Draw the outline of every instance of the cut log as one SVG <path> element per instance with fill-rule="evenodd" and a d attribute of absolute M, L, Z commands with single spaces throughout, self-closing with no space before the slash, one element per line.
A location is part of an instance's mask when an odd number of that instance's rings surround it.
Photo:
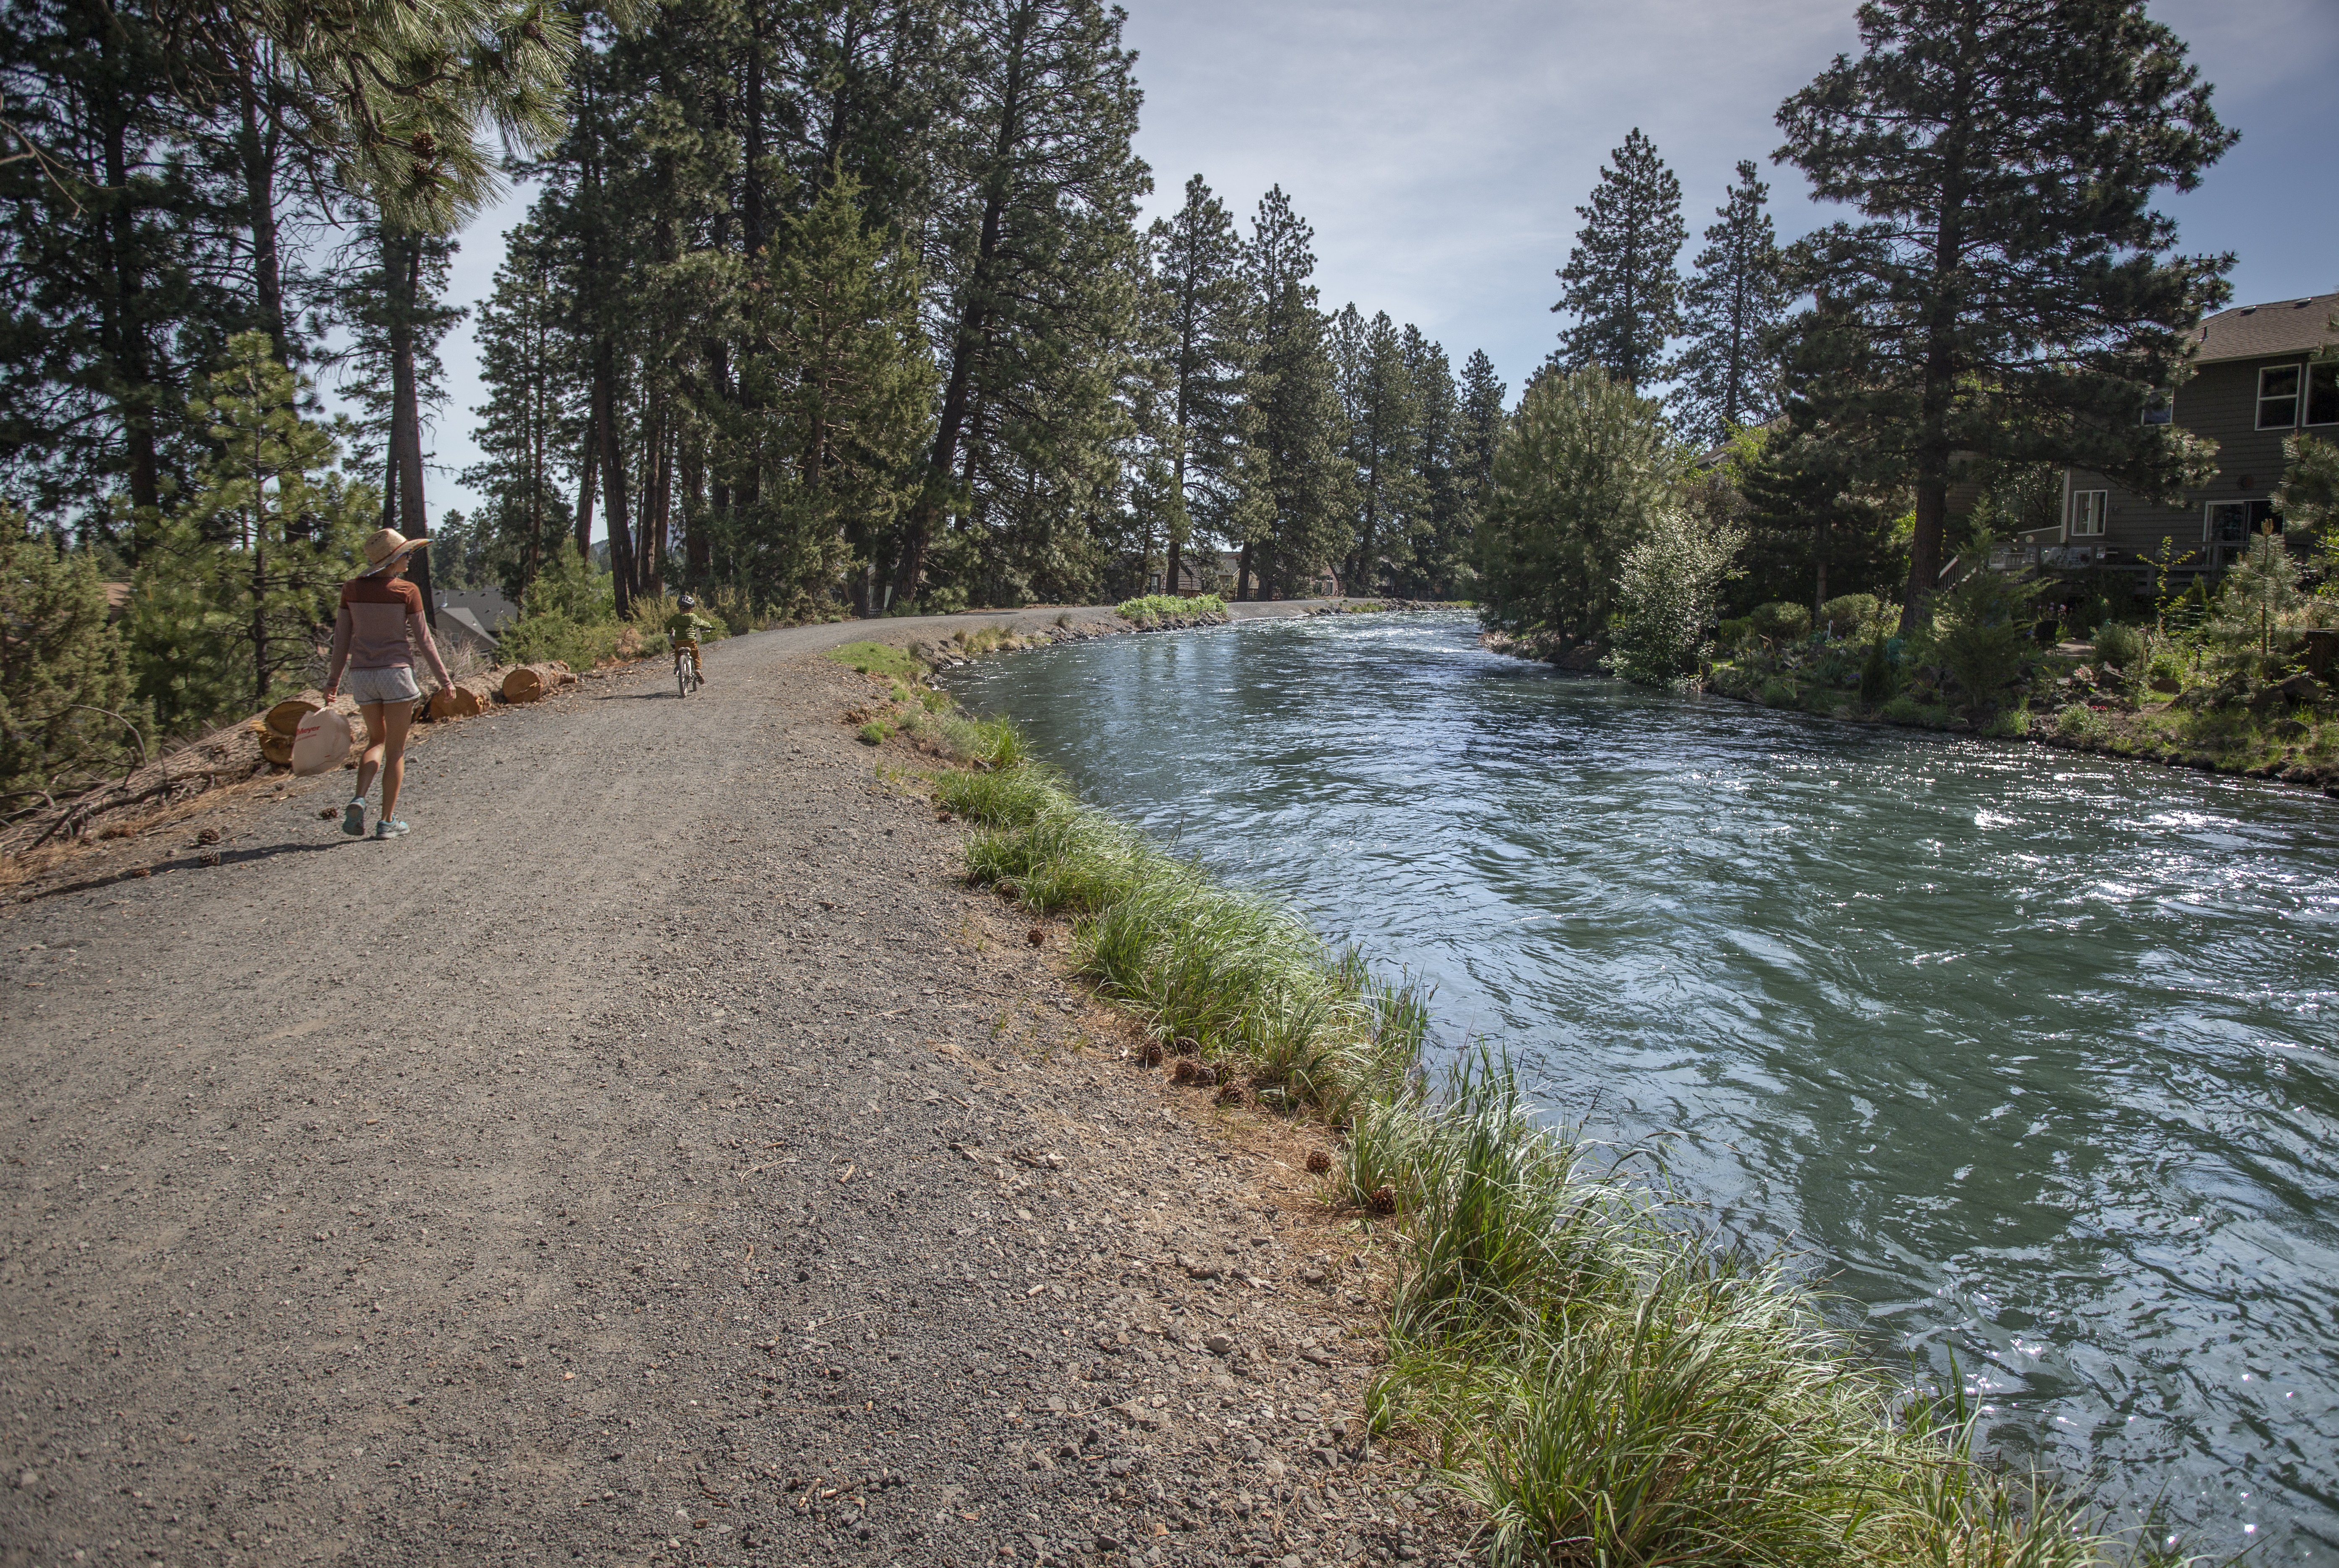
<path fill-rule="evenodd" d="M 516 666 L 504 676 L 501 686 L 502 695 L 508 703 L 520 705 L 537 701 L 565 685 L 576 683 L 577 677 L 562 663 L 556 661 L 550 663 Z"/>
<path fill-rule="evenodd" d="M 319 710 L 323 705 L 321 692 L 311 691 L 281 701 L 269 709 L 264 716 L 264 725 L 267 732 L 285 737 L 289 741 L 296 734 L 300 721 L 309 714 Z"/>
<path fill-rule="evenodd" d="M 262 756 L 270 764 L 279 766 L 287 766 L 291 764 L 295 736 L 278 734 L 271 730 L 261 736 L 260 745 Z"/>
<path fill-rule="evenodd" d="M 438 722 L 474 717 L 488 711 L 500 691 L 504 677 L 494 673 L 471 676 L 435 691 L 429 698 L 429 709 L 430 720 Z"/>

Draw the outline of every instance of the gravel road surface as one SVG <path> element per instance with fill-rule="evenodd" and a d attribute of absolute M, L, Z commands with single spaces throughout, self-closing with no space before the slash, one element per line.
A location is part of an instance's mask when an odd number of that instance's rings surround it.
<path fill-rule="evenodd" d="M 938 821 L 908 754 L 858 745 L 840 716 L 869 683 L 813 655 L 861 636 L 899 641 L 1002 620 L 1043 627 L 1056 612 L 798 628 L 713 645 L 706 689 L 685 702 L 657 666 L 593 680 L 558 700 L 429 731 L 410 756 L 403 841 L 344 840 L 334 818 L 347 775 L 292 781 L 125 844 L 0 909 L 0 1020 L 8 1045 L 0 1169 L 0 1563 L 1343 1563 L 1456 1558 L 1462 1528 L 1402 1456 L 1358 1441 L 1378 1253 L 1309 1203 L 1303 1131 L 1228 1116 L 1129 1062 L 1127 1027 L 1061 980 L 1065 935 L 958 883 L 959 827 Z"/>

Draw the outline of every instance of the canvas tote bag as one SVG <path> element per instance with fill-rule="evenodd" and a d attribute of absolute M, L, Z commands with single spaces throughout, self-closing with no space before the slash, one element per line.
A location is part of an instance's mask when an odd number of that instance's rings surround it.
<path fill-rule="evenodd" d="M 353 735 L 347 717 L 332 707 L 324 707 L 302 716 L 297 728 L 291 754 L 291 771 L 298 775 L 312 775 L 333 770 L 347 760 Z"/>

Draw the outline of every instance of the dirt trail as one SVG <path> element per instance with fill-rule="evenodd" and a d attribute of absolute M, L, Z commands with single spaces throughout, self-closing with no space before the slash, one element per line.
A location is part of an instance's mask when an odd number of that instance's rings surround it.
<path fill-rule="evenodd" d="M 437 733 L 410 764 L 405 841 L 345 841 L 326 819 L 347 778 L 336 774 L 168 829 L 183 853 L 211 825 L 221 863 L 0 906 L 0 1015 L 12 1070 L 1 1125 L 0 1562 L 191 1563 L 1337 1562 L 1450 1556 L 1453 1531 L 1390 1455 L 1359 1458 L 1351 1430 L 1367 1356 L 1354 1238 L 1307 1213 L 1295 1132 L 1213 1124 L 1207 1104 L 1118 1060 L 1126 1036 L 1058 978 L 1063 940 L 956 883 L 958 837 L 837 720 L 866 684 L 811 654 L 873 631 L 867 623 L 769 633 L 713 646 L 706 690 L 684 703 L 656 667 Z M 957 618 L 883 623 L 890 641 L 956 629 Z"/>

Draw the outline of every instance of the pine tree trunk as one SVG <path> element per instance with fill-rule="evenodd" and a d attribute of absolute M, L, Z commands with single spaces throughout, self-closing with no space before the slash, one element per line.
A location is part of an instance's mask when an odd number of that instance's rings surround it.
<path fill-rule="evenodd" d="M 107 226 L 113 251 L 109 260 L 113 297 L 106 303 L 106 345 L 124 390 L 115 400 L 123 428 L 131 502 L 141 517 L 151 517 L 160 507 L 158 452 L 149 400 L 154 390 L 142 319 L 143 274 L 136 261 L 136 214 L 131 204 L 127 141 L 128 104 L 117 102 L 104 105 L 104 153 L 108 188 L 105 193 Z M 101 53 L 110 58 L 117 47 L 118 28 L 103 25 L 99 29 Z M 138 523 L 133 519 L 133 565 L 139 553 Z"/>
<path fill-rule="evenodd" d="M 253 703 L 255 707 L 267 702 L 271 682 L 267 656 L 265 549 L 256 529 L 252 550 L 252 636 L 253 644 L 255 681 Z M 253 505 L 257 508 L 262 503 L 259 496 L 255 495 Z"/>
<path fill-rule="evenodd" d="M 1821 623 L 1821 610 L 1828 597 L 1827 580 L 1831 539 L 1831 518 L 1823 512 L 1817 531 L 1817 539 L 1813 621 L 1813 629 L 1819 629 Z"/>
<path fill-rule="evenodd" d="M 1000 242 L 1007 189 L 1005 170 L 1011 154 L 1021 140 L 1028 12 L 1020 11 L 1014 23 L 1001 99 L 1000 129 L 992 153 L 993 171 L 985 204 L 977 251 L 953 341 L 952 367 L 928 470 L 928 481 L 913 513 L 895 580 L 895 595 L 906 605 L 913 602 L 921 587 L 925 556 L 941 508 L 941 501 L 956 460 L 961 430 L 967 414 L 974 360 L 981 351 L 987 324 L 987 297 Z"/>
<path fill-rule="evenodd" d="M 686 547 L 683 580 L 686 586 L 700 584 L 705 581 L 707 555 L 706 519 L 707 515 L 703 447 L 697 439 L 686 439 L 682 443 L 678 459 L 683 490 L 686 533 Z"/>
<path fill-rule="evenodd" d="M 1252 547 L 1247 540 L 1242 546 L 1239 554 L 1236 589 L 1237 601 L 1248 601 L 1251 597 Z"/>
<path fill-rule="evenodd" d="M 588 413 L 583 449 L 579 457 L 579 500 L 576 514 L 575 540 L 579 557 L 590 562 L 590 538 L 594 519 L 597 478 L 599 444 L 597 403 Z"/>
<path fill-rule="evenodd" d="M 742 216 L 744 226 L 744 253 L 752 262 L 764 249 L 765 231 L 765 195 L 760 164 L 765 156 L 764 64 L 764 6 L 751 4 L 747 9 L 751 28 L 744 94 Z"/>
<path fill-rule="evenodd" d="M 600 436 L 600 455 L 617 614 L 621 620 L 630 618 L 635 575 L 634 554 L 627 524 L 624 457 L 617 429 L 617 381 L 614 346 L 605 335 L 597 346 L 593 365 L 592 399 L 595 425 Z"/>
<path fill-rule="evenodd" d="M 394 236 L 386 232 L 382 239 L 384 273 L 390 291 L 390 351 L 393 392 L 390 456 L 396 477 L 397 525 L 398 530 L 410 539 L 425 539 L 429 533 L 424 495 L 413 322 L 419 296 L 421 246 L 419 236 Z M 436 612 L 428 549 L 414 552 L 409 575 L 420 591 L 427 623 L 436 630 Z"/>
<path fill-rule="evenodd" d="M 1932 261 L 1937 293 L 1928 328 L 1914 465 L 1915 511 L 1910 579 L 1904 599 L 1900 632 L 1907 636 L 1929 621 L 1929 604 L 1938 587 L 1941 570 L 1950 450 L 1948 428 L 1957 370 L 1954 353 L 1955 308 L 1942 285 L 1952 275 L 1962 255 L 1962 231 L 1956 218 L 1962 209 L 1962 187 L 1953 174 L 1944 184 Z M 1946 157 L 1952 170 L 1959 165 L 1964 139 L 1958 135 Z"/>
<path fill-rule="evenodd" d="M 291 360 L 289 330 L 283 308 L 279 227 L 274 204 L 275 147 L 262 133 L 250 63 L 244 63 L 238 84 L 242 121 L 240 160 L 244 181 L 248 226 L 253 247 L 253 271 L 261 320 L 272 339 L 278 361 L 289 368 Z"/>

